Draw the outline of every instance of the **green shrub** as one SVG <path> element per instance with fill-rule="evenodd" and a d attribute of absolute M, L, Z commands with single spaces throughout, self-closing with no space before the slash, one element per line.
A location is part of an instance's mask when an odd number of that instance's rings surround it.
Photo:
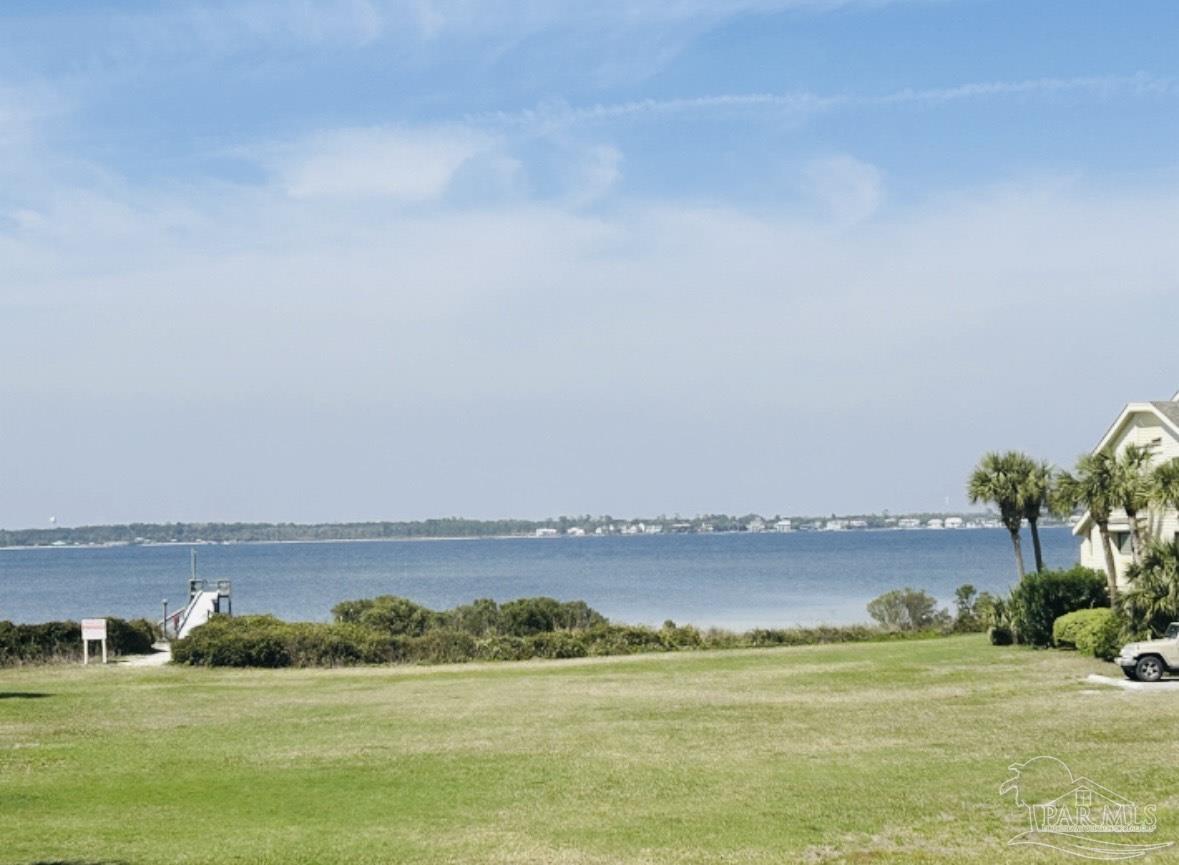
<path fill-rule="evenodd" d="M 475 644 L 474 657 L 479 660 L 492 661 L 504 661 L 525 660 L 533 657 L 531 645 L 523 638 L 507 635 L 496 634 L 477 640 Z"/>
<path fill-rule="evenodd" d="M 958 632 L 971 632 L 980 630 L 980 624 L 976 608 L 978 597 L 977 591 L 972 584 L 964 584 L 955 589 L 955 603 L 954 630 Z"/>
<path fill-rule="evenodd" d="M 370 599 L 342 601 L 331 609 L 337 623 L 362 625 L 396 636 L 419 637 L 436 630 L 465 633 L 472 637 L 481 638 L 497 634 L 523 637 L 559 630 L 582 630 L 607 624 L 607 620 L 583 601 L 562 602 L 548 597 L 522 598 L 499 604 L 491 599 L 480 599 L 444 612 L 434 611 L 401 597 L 385 595 Z"/>
<path fill-rule="evenodd" d="M 530 649 L 532 657 L 555 659 L 586 657 L 589 653 L 586 640 L 571 632 L 565 631 L 550 631 L 536 634 L 526 638 L 525 642 Z"/>
<path fill-rule="evenodd" d="M 172 642 L 172 657 L 175 662 L 203 666 L 257 667 L 289 667 L 294 660 L 286 646 L 294 627 L 271 616 L 244 616 L 240 617 L 216 617 L 192 630 L 185 638 Z"/>
<path fill-rule="evenodd" d="M 1010 627 L 1009 605 L 1004 598 L 993 595 L 988 592 L 981 592 L 975 602 L 974 611 L 980 628 L 986 630 L 995 626 Z"/>
<path fill-rule="evenodd" d="M 117 655 L 140 654 L 150 654 L 153 650 L 153 644 L 162 636 L 157 626 L 153 623 L 141 618 L 128 621 L 116 618 L 107 619 L 108 645 L 109 650 Z"/>
<path fill-rule="evenodd" d="M 665 622 L 659 633 L 661 640 L 666 648 L 671 650 L 700 648 L 705 643 L 705 638 L 698 629 L 692 626 L 678 626 L 670 620 Z"/>
<path fill-rule="evenodd" d="M 81 660 L 82 654 L 81 631 L 78 621 L 56 621 L 37 624 L 14 624 L 10 622 L 0 622 L 0 666 L 28 663 L 40 663 Z M 142 619 L 128 621 L 110 616 L 107 620 L 108 653 L 112 655 L 145 654 L 150 652 L 152 645 L 158 637 L 158 631 L 152 623 Z"/>
<path fill-rule="evenodd" d="M 1053 644 L 1059 647 L 1072 647 L 1085 654 L 1105 660 L 1111 660 L 1116 657 L 1121 645 L 1120 636 L 1122 621 L 1111 608 L 1091 608 L 1066 614 L 1056 619 L 1053 625 Z"/>
<path fill-rule="evenodd" d="M 514 599 L 499 606 L 500 615 L 499 628 L 502 633 L 523 637 L 560 630 L 584 629 L 606 624 L 606 619 L 582 601 L 562 602 L 546 597 Z"/>
<path fill-rule="evenodd" d="M 403 644 L 404 660 L 416 663 L 430 664 L 466 662 L 475 657 L 476 640 L 468 634 L 458 631 L 437 628 L 420 636 L 406 639 Z"/>
<path fill-rule="evenodd" d="M 589 655 L 619 655 L 658 651 L 666 651 L 669 647 L 665 640 L 663 632 L 640 626 L 601 625 L 587 631 L 570 633 L 584 636 L 583 640 Z"/>
<path fill-rule="evenodd" d="M 479 637 L 497 634 L 500 629 L 500 610 L 498 604 L 493 599 L 478 599 L 470 604 L 457 606 L 443 615 L 447 627 Z"/>
<path fill-rule="evenodd" d="M 1011 594 L 1009 609 L 1013 634 L 1018 643 L 1040 646 L 1051 646 L 1053 622 L 1064 614 L 1088 608 L 1110 606 L 1105 576 L 1097 571 L 1077 566 L 1067 571 L 1047 571 L 1027 574 Z"/>
<path fill-rule="evenodd" d="M 405 598 L 387 595 L 369 599 L 340 602 L 331 609 L 337 622 L 348 624 L 360 624 L 396 636 L 420 636 L 439 624 L 439 614 Z"/>
<path fill-rule="evenodd" d="M 1052 631 L 1052 645 L 1058 648 L 1076 648 L 1076 636 L 1086 625 L 1091 615 L 1105 608 L 1094 608 L 1065 614 L 1059 617 L 1054 621 Z"/>
<path fill-rule="evenodd" d="M 1102 660 L 1111 661 L 1118 656 L 1123 644 L 1121 637 L 1123 623 L 1120 617 L 1111 610 L 1106 610 L 1089 625 L 1091 626 L 1078 635 L 1076 646 L 1079 651 Z"/>
<path fill-rule="evenodd" d="M 59 621 L 39 624 L 14 624 L 10 622 L 0 622 L 0 662 L 8 665 L 81 659 L 81 639 L 80 624 L 70 621 Z"/>
<path fill-rule="evenodd" d="M 403 661 L 407 658 L 403 643 L 411 638 L 399 638 L 362 625 L 334 623 L 287 623 L 270 616 L 246 616 L 234 618 L 219 616 L 196 628 L 184 639 L 172 642 L 173 661 L 194 665 L 246 667 L 332 666 Z"/>
<path fill-rule="evenodd" d="M 1002 625 L 992 625 L 987 632 L 990 645 L 1001 646 L 1011 645 L 1014 641 L 1013 635 L 1009 627 Z"/>
<path fill-rule="evenodd" d="M 908 587 L 884 593 L 867 604 L 867 612 L 882 628 L 901 631 L 920 630 L 947 623 L 949 619 L 949 614 L 936 608 L 936 599 L 925 592 Z"/>

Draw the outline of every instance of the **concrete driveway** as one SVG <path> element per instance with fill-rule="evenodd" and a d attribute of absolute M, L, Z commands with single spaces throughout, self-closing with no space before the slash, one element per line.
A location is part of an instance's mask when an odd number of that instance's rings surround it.
<path fill-rule="evenodd" d="M 1114 677 L 1095 674 L 1090 674 L 1087 678 L 1088 682 L 1139 692 L 1179 692 L 1179 679 L 1164 679 L 1158 682 L 1152 683 L 1133 681 L 1124 677 Z"/>

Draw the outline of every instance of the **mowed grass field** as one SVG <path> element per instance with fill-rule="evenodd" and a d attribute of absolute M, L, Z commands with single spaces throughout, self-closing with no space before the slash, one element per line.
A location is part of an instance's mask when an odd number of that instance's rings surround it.
<path fill-rule="evenodd" d="M 997 792 L 1011 763 L 1046 753 L 1141 804 L 1158 804 L 1158 841 L 1179 839 L 1179 693 L 1131 693 L 1084 683 L 1087 672 L 1115 673 L 1113 666 L 1061 652 L 991 647 L 978 635 L 929 641 L 442 667 L 264 671 L 55 667 L 0 671 L 0 862 L 54 861 L 156 863 L 533 863 L 1056 862 L 1066 855 L 1005 844 L 1027 824 L 1024 812 Z M 1174 848 L 1147 861 L 1178 861 Z"/>

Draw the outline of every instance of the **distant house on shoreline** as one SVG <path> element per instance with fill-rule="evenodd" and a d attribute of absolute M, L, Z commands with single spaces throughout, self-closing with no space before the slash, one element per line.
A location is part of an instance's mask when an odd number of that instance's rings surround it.
<path fill-rule="evenodd" d="M 1134 402 L 1127 405 L 1094 449 L 1092 453 L 1107 452 L 1117 455 L 1130 443 L 1149 449 L 1153 455 L 1153 463 L 1157 464 L 1179 456 L 1179 392 L 1170 401 Z M 1087 511 L 1073 527 L 1073 534 L 1081 539 L 1080 562 L 1086 567 L 1104 571 L 1105 564 L 1100 531 Z M 1119 585 L 1125 583 L 1125 570 L 1132 560 L 1129 520 L 1123 510 L 1117 509 L 1112 514 L 1109 525 Z M 1157 529 L 1159 537 L 1169 541 L 1179 536 L 1179 513 L 1171 510 L 1165 512 Z"/>

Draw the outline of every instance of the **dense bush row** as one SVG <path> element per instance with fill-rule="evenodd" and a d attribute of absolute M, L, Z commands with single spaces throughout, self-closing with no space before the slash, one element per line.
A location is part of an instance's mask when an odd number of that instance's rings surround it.
<path fill-rule="evenodd" d="M 302 667 L 387 663 L 441 663 L 581 657 L 689 650 L 798 645 L 936 636 L 933 630 L 893 631 L 867 626 L 759 629 L 740 634 L 718 629 L 701 630 L 667 621 L 660 629 L 612 624 L 583 602 L 560 602 L 550 598 L 530 598 L 504 603 L 482 600 L 444 612 L 432 611 L 401 598 L 387 597 L 337 604 L 332 623 L 288 623 L 270 616 L 217 617 L 173 645 L 173 659 L 181 663 L 210 666 Z"/>
<path fill-rule="evenodd" d="M 454 630 L 478 637 L 501 635 L 524 637 L 560 630 L 580 630 L 606 624 L 606 618 L 582 601 L 563 602 L 547 597 L 523 598 L 499 604 L 491 599 L 482 599 L 445 611 L 434 611 L 401 597 L 387 595 L 369 599 L 341 602 L 331 609 L 336 622 L 370 627 L 391 635 L 420 636 L 432 630 Z"/>
<path fill-rule="evenodd" d="M 80 624 L 71 620 L 28 625 L 2 621 L 0 625 L 0 666 L 18 664 L 76 660 L 82 657 Z M 115 655 L 148 654 L 159 633 L 152 623 L 142 619 L 128 621 L 116 618 L 107 618 L 108 652 Z"/>

